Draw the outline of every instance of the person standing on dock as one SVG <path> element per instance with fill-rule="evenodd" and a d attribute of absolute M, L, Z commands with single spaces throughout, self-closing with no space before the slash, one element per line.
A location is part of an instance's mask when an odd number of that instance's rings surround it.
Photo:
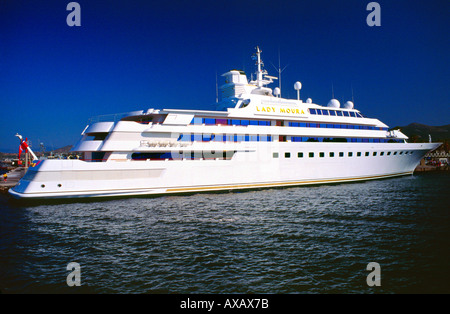
<path fill-rule="evenodd" d="M 8 181 L 7 180 L 7 174 L 6 173 L 4 174 L 3 175 L 4 182 Z"/>

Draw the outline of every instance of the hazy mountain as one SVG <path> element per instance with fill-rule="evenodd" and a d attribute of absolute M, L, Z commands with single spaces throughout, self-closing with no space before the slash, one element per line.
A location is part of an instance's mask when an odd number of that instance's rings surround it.
<path fill-rule="evenodd" d="M 68 146 L 64 146 L 64 147 L 53 150 L 53 153 L 70 153 L 68 152 L 72 149 L 73 145 L 66 145 Z"/>
<path fill-rule="evenodd" d="M 408 125 L 400 127 L 395 127 L 395 129 L 400 129 L 403 133 L 409 137 L 409 142 L 429 142 L 429 136 L 430 134 L 433 142 L 450 142 L 450 125 L 438 126 L 431 126 L 425 125 L 418 123 L 412 123 Z"/>

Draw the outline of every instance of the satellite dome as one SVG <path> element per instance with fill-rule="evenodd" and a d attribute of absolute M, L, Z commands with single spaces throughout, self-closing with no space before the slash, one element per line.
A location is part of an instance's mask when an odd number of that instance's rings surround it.
<path fill-rule="evenodd" d="M 331 99 L 328 104 L 327 106 L 333 108 L 339 108 L 340 106 L 340 102 L 336 99 Z"/>
<path fill-rule="evenodd" d="M 274 94 L 275 96 L 279 96 L 280 94 L 280 88 L 276 87 L 274 90 Z"/>
<path fill-rule="evenodd" d="M 306 101 L 306 103 L 312 103 L 312 99 L 310 98 L 309 97 Z"/>
<path fill-rule="evenodd" d="M 347 101 L 344 105 L 343 107 L 346 109 L 353 109 L 354 107 L 354 106 L 353 102 L 349 101 Z"/>
<path fill-rule="evenodd" d="M 301 83 L 297 81 L 294 85 L 294 89 L 296 90 L 300 90 L 302 88 L 302 84 Z"/>

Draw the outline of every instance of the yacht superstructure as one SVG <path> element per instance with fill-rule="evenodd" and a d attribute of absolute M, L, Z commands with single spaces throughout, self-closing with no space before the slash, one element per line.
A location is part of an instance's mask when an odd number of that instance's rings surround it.
<path fill-rule="evenodd" d="M 398 130 L 389 131 L 388 126 L 376 119 L 363 116 L 350 101 L 342 105 L 334 98 L 325 106 L 314 104 L 311 99 L 286 99 L 279 97 L 279 89 L 266 87 L 277 77 L 268 76 L 262 66 L 261 51 L 257 48 L 255 58 L 257 66 L 256 79 L 249 81 L 244 71 L 234 70 L 224 73 L 225 83 L 221 88 L 221 98 L 216 111 L 168 109 L 151 109 L 93 118 L 82 132 L 82 137 L 72 150 L 85 153 L 82 160 L 41 160 L 28 170 L 17 186 L 10 190 L 10 194 L 17 198 L 56 198 L 120 196 L 244 189 L 344 182 L 382 178 L 412 174 L 422 157 L 429 151 L 437 148 L 440 143 L 407 143 L 407 137 Z M 302 85 L 297 82 L 294 87 L 299 91 Z"/>

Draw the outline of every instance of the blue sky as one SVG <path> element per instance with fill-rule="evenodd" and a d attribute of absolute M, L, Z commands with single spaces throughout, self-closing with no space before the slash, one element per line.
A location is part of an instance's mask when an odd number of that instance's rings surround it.
<path fill-rule="evenodd" d="M 296 98 L 293 85 L 297 80 L 302 82 L 301 98 L 311 97 L 315 103 L 326 105 L 332 94 L 342 102 L 351 100 L 353 88 L 355 107 L 367 116 L 377 118 L 391 126 L 404 125 L 415 122 L 431 125 L 450 124 L 449 59 L 450 1 L 419 1 L 415 0 L 377 1 L 381 8 L 381 27 L 369 27 L 366 23 L 368 1 L 359 0 L 275 1 L 255 0 L 225 1 L 77 1 L 81 8 L 81 27 L 69 27 L 66 23 L 68 1 L 37 1 L 1 0 L 0 5 L 0 105 L 2 119 L 0 123 L 0 152 L 14 152 L 18 151 L 18 140 L 14 135 L 18 132 L 31 140 L 36 151 L 41 141 L 49 150 L 76 143 L 90 116 L 154 108 L 214 109 L 216 76 L 221 84 L 221 74 L 232 69 L 244 69 L 249 76 L 255 69 L 250 57 L 257 45 L 263 50 L 262 56 L 269 74 L 276 75 L 279 54 L 282 67 L 287 66 L 282 73 L 282 97 Z"/>

